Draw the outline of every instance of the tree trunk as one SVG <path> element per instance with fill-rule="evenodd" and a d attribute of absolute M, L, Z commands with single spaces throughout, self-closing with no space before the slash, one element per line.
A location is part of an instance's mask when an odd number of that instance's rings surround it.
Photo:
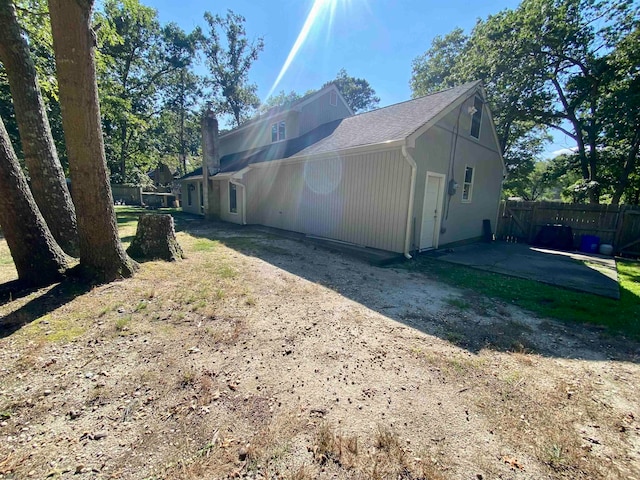
<path fill-rule="evenodd" d="M 80 254 L 80 266 L 84 273 L 98 281 L 105 282 L 132 275 L 138 266 L 125 253 L 119 239 L 111 191 L 108 177 L 101 126 L 94 58 L 95 35 L 90 26 L 90 22 L 93 0 L 49 0 L 49 4 L 63 125 L 74 189 L 74 200 L 77 208 Z"/>
<path fill-rule="evenodd" d="M 127 251 L 133 258 L 140 259 L 160 259 L 168 261 L 177 261 L 183 259 L 183 252 L 176 238 L 173 217 L 168 214 L 144 214 L 139 217 L 136 234 L 132 242 Z"/>
<path fill-rule="evenodd" d="M 180 72 L 180 82 L 181 80 L 180 89 L 181 87 L 180 96 L 180 129 L 179 133 L 180 137 L 179 141 L 180 145 L 179 159 L 180 159 L 182 171 L 182 175 L 186 175 L 186 151 L 185 128 L 185 96 L 184 92 L 185 88 L 185 69 L 183 68 Z"/>
<path fill-rule="evenodd" d="M 122 123 L 120 128 L 120 132 L 122 141 L 121 145 L 121 149 L 119 157 L 121 179 L 120 180 L 122 184 L 126 184 L 126 169 L 127 147 L 127 122 L 125 118 Z"/>
<path fill-rule="evenodd" d="M 61 280 L 68 265 L 66 257 L 56 242 L 36 205 L 23 173 L 21 170 L 4 124 L 0 118 L 0 223 L 17 270 L 19 279 L 27 285 L 34 286 L 47 285 Z"/>
<path fill-rule="evenodd" d="M 0 60 L 4 65 L 7 73 L 26 164 L 30 173 L 32 194 L 55 239 L 65 252 L 74 256 L 78 256 L 78 237 L 75 210 L 68 190 L 64 173 L 58 157 L 37 79 L 36 71 L 26 41 L 22 35 L 17 19 L 14 6 L 11 0 L 0 0 L 0 47 Z"/>

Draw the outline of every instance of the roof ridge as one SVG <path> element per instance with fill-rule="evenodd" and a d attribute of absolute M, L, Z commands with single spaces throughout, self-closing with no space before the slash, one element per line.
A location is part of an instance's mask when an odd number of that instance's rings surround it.
<path fill-rule="evenodd" d="M 450 91 L 450 90 L 459 89 L 466 91 L 471 89 L 472 85 L 474 86 L 482 82 L 479 80 L 475 80 L 461 85 L 455 86 L 429 93 L 420 97 L 413 98 L 392 104 L 372 110 L 367 111 L 359 113 L 350 117 L 345 117 L 345 119 L 359 117 L 367 114 L 377 112 L 389 108 L 423 99 L 432 96 Z"/>

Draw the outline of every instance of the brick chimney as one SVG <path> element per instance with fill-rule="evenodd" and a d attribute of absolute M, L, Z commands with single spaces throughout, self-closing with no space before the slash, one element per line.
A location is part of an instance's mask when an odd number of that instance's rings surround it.
<path fill-rule="evenodd" d="M 202 161 L 203 183 L 202 181 L 203 195 L 203 213 L 205 218 L 216 219 L 220 219 L 220 182 L 210 179 L 220 171 L 219 141 L 218 136 L 218 122 L 213 111 L 209 107 L 204 114 L 201 122 L 202 144 L 203 156 Z"/>
<path fill-rule="evenodd" d="M 203 155 L 203 174 L 206 166 L 208 167 L 207 172 L 209 176 L 214 175 L 220 171 L 219 141 L 218 136 L 218 122 L 213 111 L 209 107 L 204 114 L 201 123 Z"/>

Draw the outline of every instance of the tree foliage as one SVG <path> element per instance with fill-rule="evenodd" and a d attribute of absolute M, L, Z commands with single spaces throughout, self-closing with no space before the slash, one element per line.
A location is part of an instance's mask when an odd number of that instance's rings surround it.
<path fill-rule="evenodd" d="M 157 136 L 159 115 L 165 106 L 164 100 L 175 106 L 175 85 L 182 77 L 176 72 L 189 70 L 195 53 L 199 30 L 188 35 L 174 23 L 161 26 L 154 9 L 140 4 L 138 0 L 106 0 L 103 11 L 96 14 L 96 23 L 99 27 L 99 78 L 106 153 L 113 180 L 138 183 L 139 177 L 157 163 L 165 142 L 163 138 Z M 187 101 L 183 99 L 183 104 L 186 108 Z M 185 98 L 190 94 L 183 92 Z M 186 88 L 186 81 L 181 84 Z"/>
<path fill-rule="evenodd" d="M 268 97 L 266 101 L 262 104 L 261 104 L 259 109 L 261 113 L 263 113 L 274 107 L 287 106 L 303 97 L 293 90 L 287 93 L 282 89 L 278 94 Z"/>
<path fill-rule="evenodd" d="M 248 41 L 244 24 L 246 18 L 229 10 L 225 17 L 205 12 L 204 16 L 209 28 L 209 34 L 202 37 L 202 46 L 211 77 L 211 84 L 215 94 L 221 95 L 213 101 L 216 113 L 228 114 L 232 116 L 237 127 L 252 114 L 259 107 L 260 102 L 256 93 L 257 85 L 249 83 L 248 73 L 251 67 L 264 47 L 264 40 L 260 38 L 253 42 Z"/>
<path fill-rule="evenodd" d="M 637 61 L 632 67 L 637 50 L 638 8 L 633 2 L 625 0 L 524 0 L 516 9 L 503 11 L 478 22 L 468 37 L 458 29 L 446 36 L 436 38 L 430 50 L 414 61 L 411 86 L 415 95 L 421 95 L 437 89 L 470 80 L 481 79 L 486 86 L 500 141 L 508 166 L 518 166 L 524 162 L 531 173 L 532 159 L 524 160 L 516 155 L 523 138 L 541 145 L 545 138 L 536 134 L 551 129 L 564 133 L 576 142 L 583 188 L 591 202 L 597 202 L 601 193 L 625 182 L 619 178 L 614 185 L 606 185 L 604 172 L 609 167 L 600 153 L 612 137 L 615 124 L 626 126 L 616 132 L 622 157 L 637 158 L 636 137 L 637 127 L 625 112 L 632 112 L 637 90 Z M 615 105 L 624 107 L 616 113 Z M 622 175 L 626 175 L 626 169 L 619 169 Z"/>
<path fill-rule="evenodd" d="M 367 111 L 374 109 L 379 105 L 380 98 L 376 96 L 375 91 L 366 79 L 353 77 L 348 75 L 347 71 L 343 68 L 338 73 L 335 79 L 322 85 L 325 87 L 330 84 L 335 84 L 345 99 L 350 108 L 356 113 Z"/>

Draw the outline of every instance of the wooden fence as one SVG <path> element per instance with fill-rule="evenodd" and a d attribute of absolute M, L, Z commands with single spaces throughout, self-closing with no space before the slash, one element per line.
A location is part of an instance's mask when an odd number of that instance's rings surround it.
<path fill-rule="evenodd" d="M 142 205 L 142 187 L 126 185 L 115 184 L 111 184 L 112 193 L 114 202 L 123 202 L 128 205 Z"/>
<path fill-rule="evenodd" d="M 550 224 L 559 224 L 571 227 L 574 238 L 574 245 L 577 249 L 580 245 L 582 235 L 593 235 L 599 237 L 601 244 L 611 244 L 617 254 L 636 256 L 640 256 L 640 207 L 625 205 L 608 205 L 566 204 L 554 202 L 536 202 L 502 201 L 496 231 L 496 239 L 516 242 L 531 243 L 542 226 Z"/>

